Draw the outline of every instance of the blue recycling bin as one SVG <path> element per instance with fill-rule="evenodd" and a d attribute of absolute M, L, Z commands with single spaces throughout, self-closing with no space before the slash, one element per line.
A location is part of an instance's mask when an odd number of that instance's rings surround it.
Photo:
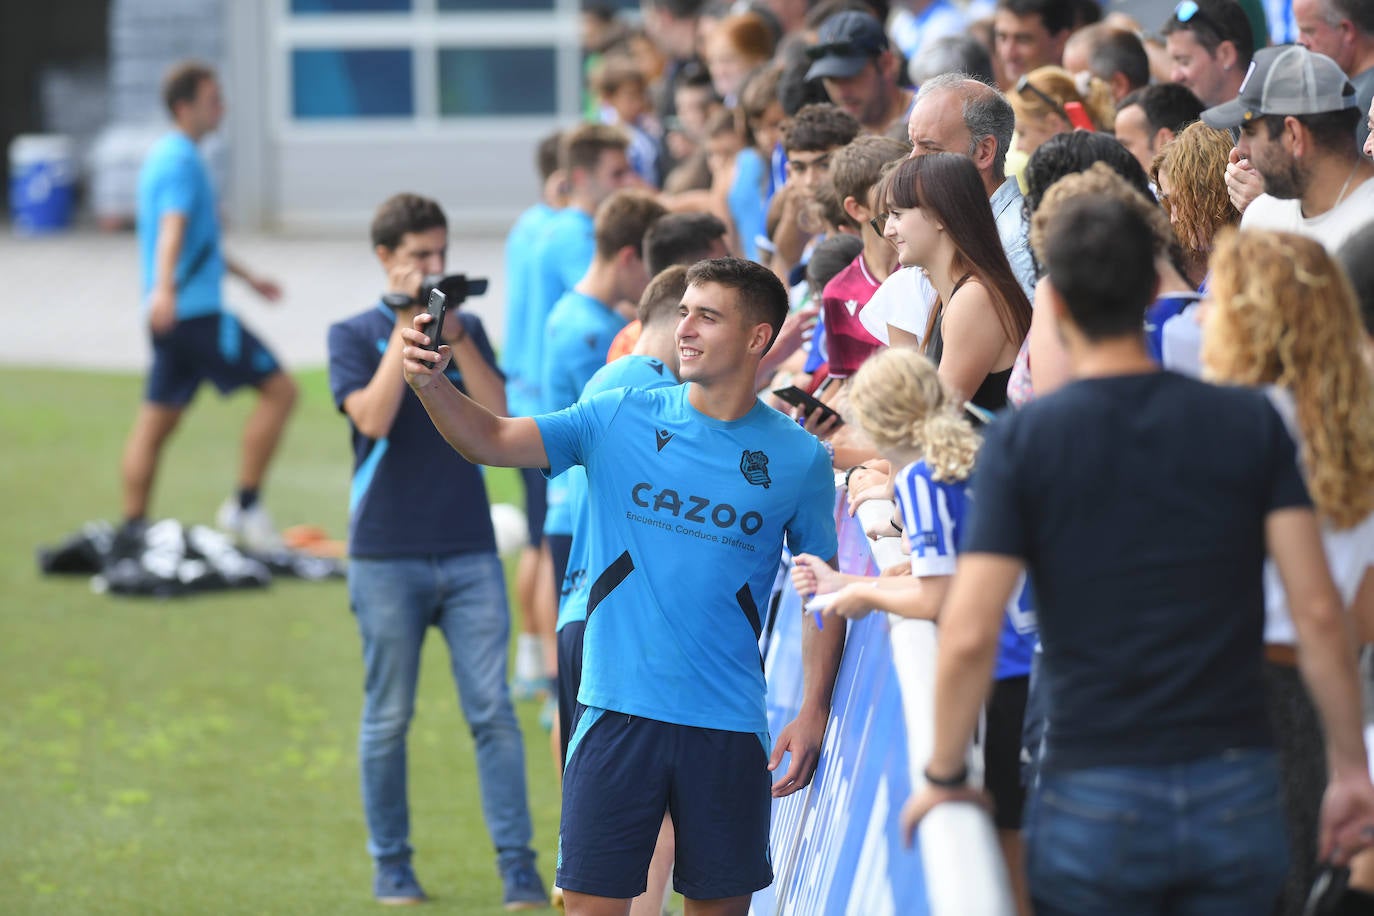
<path fill-rule="evenodd" d="M 10 181 L 9 200 L 14 229 L 20 235 L 40 235 L 63 230 L 71 226 L 74 210 L 76 172 L 70 139 L 64 135 L 46 134 L 31 134 L 17 136 L 9 146 Z"/>

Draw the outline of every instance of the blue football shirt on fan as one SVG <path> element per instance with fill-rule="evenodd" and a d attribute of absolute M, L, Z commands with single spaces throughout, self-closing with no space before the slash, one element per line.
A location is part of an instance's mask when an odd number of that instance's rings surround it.
<path fill-rule="evenodd" d="M 896 500 L 902 515 L 904 534 L 910 547 L 912 572 L 916 577 L 954 575 L 957 555 L 967 531 L 972 495 L 967 481 L 936 481 L 924 459 L 900 470 L 895 482 Z M 1032 593 L 1025 573 L 1006 608 L 995 669 L 995 680 L 1028 675 L 1036 640 L 1037 627 Z"/>
<path fill-rule="evenodd" d="M 583 677 L 579 700 L 583 705 L 688 726 L 766 735 L 765 686 L 757 639 L 784 541 L 792 551 L 831 557 L 836 553 L 833 471 L 821 443 L 786 416 L 759 401 L 739 420 L 722 421 L 703 414 L 690 404 L 691 384 L 647 391 L 620 388 L 579 402 L 559 413 L 536 417 L 553 476 L 578 463 L 587 468 L 590 514 L 587 567 L 591 583 L 587 603 Z"/>
<path fill-rule="evenodd" d="M 587 556 L 586 545 L 590 528 L 586 473 L 582 466 L 572 466 L 562 476 L 566 483 L 567 505 L 572 521 L 572 544 L 566 575 L 560 586 L 560 602 L 556 628 L 561 629 L 569 623 L 585 620 L 587 599 L 591 583 L 587 576 Z M 676 375 L 660 360 L 647 356 L 630 354 L 602 367 L 584 386 L 581 398 L 585 400 L 603 392 L 621 388 L 651 389 L 679 385 Z"/>

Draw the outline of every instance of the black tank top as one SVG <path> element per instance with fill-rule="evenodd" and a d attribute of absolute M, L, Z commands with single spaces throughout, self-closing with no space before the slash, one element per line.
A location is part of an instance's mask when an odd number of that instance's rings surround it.
<path fill-rule="evenodd" d="M 971 403 L 992 413 L 1008 405 L 1007 388 L 1014 366 L 1006 369 L 988 374 L 978 388 L 969 399 Z M 925 354 L 939 367 L 943 352 L 943 341 L 942 326 L 944 302 L 940 301 L 934 324 L 925 348 Z M 956 283 L 950 293 L 950 300 L 971 277 L 971 273 L 966 273 Z"/>

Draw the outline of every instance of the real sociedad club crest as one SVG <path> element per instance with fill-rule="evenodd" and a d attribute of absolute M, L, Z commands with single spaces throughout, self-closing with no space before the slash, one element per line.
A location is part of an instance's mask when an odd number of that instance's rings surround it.
<path fill-rule="evenodd" d="M 745 449 L 742 454 L 740 469 L 746 480 L 751 484 L 768 488 L 771 483 L 767 468 L 769 460 L 767 455 L 762 451 L 752 451 Z"/>

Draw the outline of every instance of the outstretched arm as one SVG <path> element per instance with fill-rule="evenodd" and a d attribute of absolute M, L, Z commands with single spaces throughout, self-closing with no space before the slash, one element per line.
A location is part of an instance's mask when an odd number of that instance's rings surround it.
<path fill-rule="evenodd" d="M 492 466 L 544 468 L 550 465 L 541 434 L 533 419 L 500 417 L 458 391 L 442 374 L 453 353 L 446 344 L 434 350 L 426 333 L 431 316 L 423 312 L 415 318 L 415 327 L 403 329 L 401 333 L 404 340 L 402 371 L 407 382 L 416 393 L 438 431 L 452 447 L 471 463 Z"/>

